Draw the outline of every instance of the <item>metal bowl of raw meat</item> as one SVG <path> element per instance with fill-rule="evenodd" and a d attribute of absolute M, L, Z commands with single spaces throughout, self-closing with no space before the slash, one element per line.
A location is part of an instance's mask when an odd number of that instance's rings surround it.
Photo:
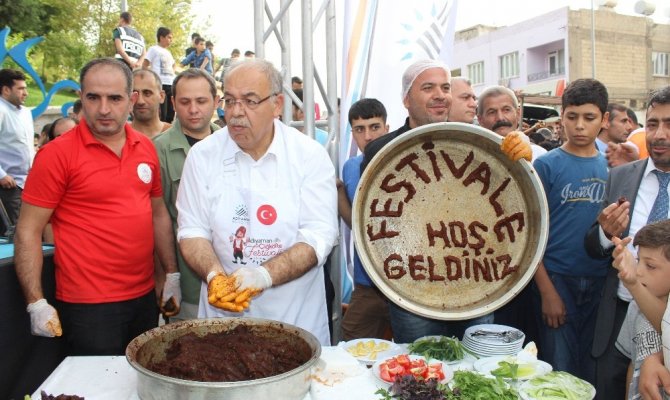
<path fill-rule="evenodd" d="M 217 398 L 229 400 L 248 399 L 301 399 L 309 392 L 311 369 L 318 360 L 321 353 L 320 343 L 311 333 L 292 325 L 275 321 L 251 318 L 215 318 L 184 321 L 165 325 L 151 330 L 133 339 L 126 349 L 126 357 L 131 366 L 136 369 L 138 378 L 137 389 L 139 397 L 144 400 L 155 399 L 208 399 Z M 258 379 L 223 382 L 210 382 L 181 379 L 154 372 L 151 368 L 153 364 L 168 359 L 168 350 L 173 342 L 183 336 L 193 333 L 200 338 L 211 333 L 227 332 L 242 325 L 262 339 L 286 347 L 304 348 L 307 361 L 298 367 L 278 375 Z"/>

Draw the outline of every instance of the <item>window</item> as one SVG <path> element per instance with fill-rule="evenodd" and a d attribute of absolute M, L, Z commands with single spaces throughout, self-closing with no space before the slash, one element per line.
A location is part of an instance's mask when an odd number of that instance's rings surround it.
<path fill-rule="evenodd" d="M 468 77 L 472 84 L 473 85 L 480 84 L 484 83 L 484 62 L 483 61 L 474 63 L 467 66 L 468 70 Z"/>
<path fill-rule="evenodd" d="M 652 53 L 653 76 L 669 76 L 669 63 L 668 65 L 669 53 L 653 52 Z"/>
<path fill-rule="evenodd" d="M 563 49 L 556 51 L 548 53 L 548 75 L 551 76 L 560 75 L 564 74 L 564 50 Z"/>
<path fill-rule="evenodd" d="M 500 79 L 506 79 L 520 76 L 519 75 L 519 69 L 518 52 L 514 52 L 512 53 L 506 54 L 500 57 Z"/>

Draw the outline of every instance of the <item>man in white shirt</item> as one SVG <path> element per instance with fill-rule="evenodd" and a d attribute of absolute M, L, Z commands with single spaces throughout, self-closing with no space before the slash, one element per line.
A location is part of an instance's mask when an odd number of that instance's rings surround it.
<path fill-rule="evenodd" d="M 28 95 L 25 75 L 21 71 L 3 68 L 0 72 L 0 198 L 10 218 L 10 224 L 14 225 L 18 218 L 21 201 L 21 193 L 35 153 L 33 122 L 31 111 L 23 105 Z M 4 235 L 8 228 L 0 219 L 0 235 Z"/>
<path fill-rule="evenodd" d="M 271 63 L 259 58 L 232 65 L 224 75 L 224 103 L 227 126 L 196 145 L 189 152 L 183 170 L 177 200 L 179 245 L 185 260 L 204 282 L 201 287 L 199 317 L 243 316 L 272 319 L 296 325 L 314 334 L 323 345 L 330 344 L 322 267 L 337 237 L 337 198 L 334 168 L 324 149 L 315 141 L 279 121 L 284 101 L 281 76 Z M 236 292 L 243 292 L 248 289 L 257 294 L 249 303 L 229 304 L 223 299 Z M 219 292 L 214 290 L 220 282 L 231 282 L 232 291 Z"/>
<path fill-rule="evenodd" d="M 172 94 L 172 86 L 175 75 L 175 61 L 168 48 L 172 44 L 173 36 L 171 30 L 165 27 L 159 27 L 157 31 L 157 40 L 158 44 L 151 47 L 148 50 L 143 64 L 143 68 L 153 70 L 160 78 L 162 85 L 162 89 L 165 93 L 165 101 L 161 104 L 160 113 L 160 120 L 168 123 L 172 123 L 174 116 L 174 108 L 171 100 Z"/>

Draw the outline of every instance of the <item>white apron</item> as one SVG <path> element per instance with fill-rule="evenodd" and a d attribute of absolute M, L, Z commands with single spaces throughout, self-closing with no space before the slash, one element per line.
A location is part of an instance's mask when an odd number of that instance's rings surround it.
<path fill-rule="evenodd" d="M 300 195 L 297 182 L 287 182 L 288 177 L 282 174 L 281 179 L 264 179 L 253 175 L 258 172 L 252 167 L 250 181 L 257 183 L 250 189 L 241 186 L 238 168 L 235 159 L 223 160 L 225 167 L 221 181 L 212 190 L 218 198 L 212 201 L 212 242 L 216 253 L 227 274 L 231 274 L 240 267 L 258 265 L 294 245 L 298 230 Z M 269 319 L 293 324 L 310 332 L 324 345 L 330 345 L 323 273 L 323 267 L 319 266 L 311 269 L 301 277 L 285 284 L 267 289 L 252 300 L 249 309 L 241 313 L 230 312 L 211 306 L 207 299 L 207 285 L 204 281 L 201 288 L 199 311 L 199 318 L 224 317 L 252 317 Z M 244 243 L 242 247 L 243 258 L 235 257 L 235 249 L 239 257 L 240 241 Z"/>

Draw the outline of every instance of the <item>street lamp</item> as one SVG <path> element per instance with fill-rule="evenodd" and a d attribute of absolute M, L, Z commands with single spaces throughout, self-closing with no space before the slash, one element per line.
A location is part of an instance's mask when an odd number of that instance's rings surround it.
<path fill-rule="evenodd" d="M 634 9 L 637 14 L 640 14 L 648 17 L 654 14 L 656 7 L 654 3 L 647 1 L 642 0 L 640 1 L 639 1 L 635 4 Z"/>

